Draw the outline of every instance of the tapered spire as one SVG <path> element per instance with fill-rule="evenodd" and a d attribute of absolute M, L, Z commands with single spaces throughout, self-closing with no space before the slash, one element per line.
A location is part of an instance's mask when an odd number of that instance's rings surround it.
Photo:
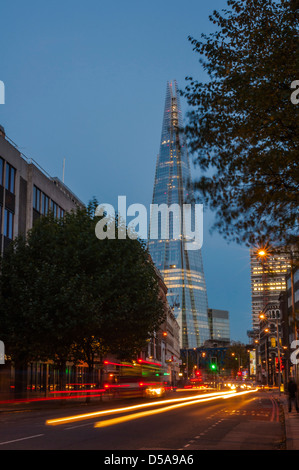
<path fill-rule="evenodd" d="M 178 205 L 181 209 L 179 215 L 169 210 L 169 236 L 166 240 L 161 238 L 161 217 L 158 221 L 151 216 L 150 225 L 151 229 L 155 228 L 159 235 L 158 239 L 153 240 L 149 236 L 149 249 L 153 260 L 163 277 L 168 290 L 168 300 L 180 325 L 181 347 L 186 348 L 198 347 L 203 344 L 205 340 L 209 339 L 208 312 L 207 294 L 201 253 L 200 249 L 188 250 L 186 245 L 187 241 L 183 234 L 179 236 L 173 231 L 173 225 L 180 217 L 180 226 L 183 227 L 184 220 L 183 215 L 183 206 L 193 200 L 189 159 L 184 135 L 182 131 L 183 123 L 177 84 L 174 80 L 167 83 L 160 148 L 157 158 L 152 205 L 166 204 L 169 209 L 173 205 Z M 153 226 L 158 223 L 158 227 Z"/>

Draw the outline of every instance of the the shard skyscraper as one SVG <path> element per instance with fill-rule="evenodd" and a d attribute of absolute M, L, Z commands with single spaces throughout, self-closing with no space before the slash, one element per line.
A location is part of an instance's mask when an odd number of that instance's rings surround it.
<path fill-rule="evenodd" d="M 208 303 L 201 251 L 200 249 L 188 250 L 186 245 L 188 240 L 183 233 L 179 236 L 174 234 L 173 225 L 177 216 L 169 210 L 169 238 L 161 238 L 161 223 L 163 223 L 163 215 L 159 214 L 160 219 L 154 218 L 151 212 L 150 229 L 153 229 L 153 225 L 158 224 L 159 237 L 154 239 L 149 235 L 148 243 L 151 256 L 156 266 L 161 273 L 168 290 L 168 301 L 180 326 L 181 348 L 194 348 L 203 345 L 204 341 L 210 338 L 208 319 Z M 167 82 L 166 97 L 160 146 L 160 150 L 157 159 L 152 205 L 166 205 L 170 207 L 174 204 L 181 207 L 193 200 L 189 159 L 185 140 L 181 130 L 183 125 L 179 97 L 176 81 Z M 183 210 L 180 215 L 182 224 L 184 223 Z"/>

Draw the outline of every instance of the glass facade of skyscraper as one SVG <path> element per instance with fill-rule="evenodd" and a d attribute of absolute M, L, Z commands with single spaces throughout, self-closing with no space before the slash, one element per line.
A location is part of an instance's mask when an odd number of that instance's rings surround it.
<path fill-rule="evenodd" d="M 183 206 L 189 203 L 194 209 L 189 160 L 185 139 L 181 132 L 182 126 L 182 118 L 178 92 L 176 82 L 168 82 L 167 87 L 160 150 L 157 158 L 153 197 L 153 205 L 166 205 L 169 211 L 166 215 L 169 222 L 169 232 L 165 238 L 161 226 L 165 223 L 165 213 L 159 211 L 159 216 L 154 218 L 152 212 L 150 222 L 150 233 L 158 233 L 156 240 L 149 236 L 149 250 L 154 263 L 161 273 L 168 289 L 168 301 L 173 310 L 180 327 L 181 343 L 181 348 L 192 348 L 201 346 L 209 337 L 208 315 L 207 313 L 208 305 L 206 287 L 201 253 L 200 249 L 191 250 L 186 249 L 189 238 L 186 237 L 183 229 L 185 221 Z M 179 207 L 180 211 L 171 210 L 174 206 Z M 179 234 L 174 227 L 182 227 Z M 192 222 L 194 231 L 194 210 Z"/>
<path fill-rule="evenodd" d="M 210 336 L 212 340 L 221 341 L 229 343 L 230 341 L 230 335 L 229 316 L 229 312 L 227 311 L 216 309 L 208 309 L 208 314 L 210 329 Z"/>

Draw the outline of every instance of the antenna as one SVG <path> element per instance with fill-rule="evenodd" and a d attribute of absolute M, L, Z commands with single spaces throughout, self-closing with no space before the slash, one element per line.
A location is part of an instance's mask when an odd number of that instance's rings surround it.
<path fill-rule="evenodd" d="M 65 167 L 65 157 L 63 160 L 63 175 L 62 180 L 64 184 Z"/>

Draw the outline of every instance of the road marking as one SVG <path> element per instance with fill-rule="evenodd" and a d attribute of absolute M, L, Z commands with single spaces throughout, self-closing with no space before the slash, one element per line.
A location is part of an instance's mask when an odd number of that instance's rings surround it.
<path fill-rule="evenodd" d="M 64 430 L 69 430 L 78 428 L 83 427 L 89 426 L 93 423 L 87 423 L 83 424 L 70 427 L 65 428 Z"/>
<path fill-rule="evenodd" d="M 272 405 L 272 415 L 270 419 L 271 422 L 274 421 L 278 422 L 279 420 L 279 410 L 278 405 L 275 399 L 271 397 Z"/>
<path fill-rule="evenodd" d="M 10 444 L 11 443 L 18 442 L 23 440 L 32 439 L 38 437 L 44 436 L 44 434 L 37 434 L 39 435 L 35 435 L 26 437 L 13 440 L 10 441 L 0 442 L 0 445 Z"/>

